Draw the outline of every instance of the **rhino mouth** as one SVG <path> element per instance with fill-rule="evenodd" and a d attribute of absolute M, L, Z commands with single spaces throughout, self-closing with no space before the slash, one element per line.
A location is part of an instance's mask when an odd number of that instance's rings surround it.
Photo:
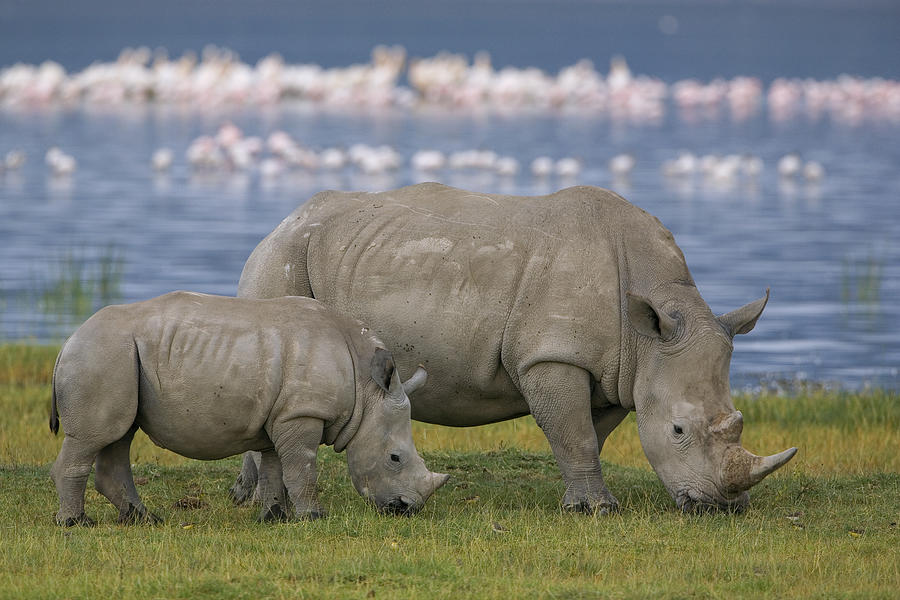
<path fill-rule="evenodd" d="M 675 495 L 676 505 L 682 512 L 696 514 L 719 512 L 741 513 L 746 509 L 749 502 L 749 494 L 744 492 L 728 497 L 716 498 L 699 490 L 687 489 L 681 489 Z"/>
<path fill-rule="evenodd" d="M 380 513 L 401 516 L 411 516 L 419 511 L 419 505 L 410 498 L 403 496 L 398 496 L 381 505 L 379 508 Z"/>

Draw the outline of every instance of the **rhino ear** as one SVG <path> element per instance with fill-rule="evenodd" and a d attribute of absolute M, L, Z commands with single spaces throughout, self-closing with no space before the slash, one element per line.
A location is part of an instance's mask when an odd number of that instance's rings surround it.
<path fill-rule="evenodd" d="M 649 299 L 627 291 L 626 295 L 627 303 L 627 315 L 633 327 L 642 335 L 667 340 L 673 337 L 677 328 L 677 320 L 664 312 L 656 309 Z"/>
<path fill-rule="evenodd" d="M 769 288 L 767 288 L 765 296 L 740 308 L 718 317 L 717 318 L 719 322 L 732 336 L 736 335 L 749 333 L 754 327 L 756 323 L 767 303 L 769 296 Z"/>
<path fill-rule="evenodd" d="M 371 363 L 371 375 L 374 381 L 385 391 L 389 391 L 390 386 L 395 368 L 392 356 L 390 352 L 382 348 L 377 348 Z"/>

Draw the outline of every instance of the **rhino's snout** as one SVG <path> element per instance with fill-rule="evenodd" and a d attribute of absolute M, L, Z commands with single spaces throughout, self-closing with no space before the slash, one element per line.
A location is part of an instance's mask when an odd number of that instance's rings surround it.
<path fill-rule="evenodd" d="M 390 514 L 406 516 L 410 516 L 418 512 L 434 492 L 448 481 L 450 475 L 441 473 L 432 473 L 428 474 L 426 482 L 426 489 L 420 491 L 423 493 L 413 492 L 411 495 L 401 494 L 394 496 L 383 502 L 375 501 L 379 511 L 385 514 Z"/>
<path fill-rule="evenodd" d="M 423 503 L 418 503 L 406 496 L 399 496 L 390 500 L 380 507 L 380 513 L 402 516 L 411 516 L 420 510 Z"/>

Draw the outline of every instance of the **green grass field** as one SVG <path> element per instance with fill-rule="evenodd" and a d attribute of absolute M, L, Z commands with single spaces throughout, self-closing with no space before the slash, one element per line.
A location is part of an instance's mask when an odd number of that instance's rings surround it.
<path fill-rule="evenodd" d="M 790 464 L 753 489 L 750 509 L 745 514 L 692 516 L 679 513 L 643 457 L 632 416 L 610 437 L 603 454 L 606 481 L 623 506 L 619 514 L 599 518 L 560 512 L 563 484 L 544 437 L 530 418 L 477 428 L 454 429 L 414 423 L 415 442 L 430 468 L 453 475 L 422 512 L 411 518 L 381 516 L 363 502 L 350 485 L 344 456 L 320 448 L 320 496 L 330 517 L 316 522 L 257 524 L 255 507 L 233 507 L 225 494 L 239 467 L 239 458 L 207 463 L 185 459 L 156 447 L 140 433 L 131 451 L 138 487 L 147 506 L 166 520 L 162 526 L 116 526 L 116 510 L 89 486 L 86 511 L 100 523 L 96 528 L 61 529 L 53 523 L 57 498 L 47 471 L 63 440 L 48 431 L 49 383 L 56 347 L 0 345 L 0 598 L 434 598 L 605 597 L 724 598 L 745 597 L 898 598 L 900 586 L 900 395 L 876 391 L 853 395 L 820 392 L 793 398 L 735 398 L 745 417 L 744 445 L 752 451 L 771 453 L 795 444 L 801 451 Z"/>

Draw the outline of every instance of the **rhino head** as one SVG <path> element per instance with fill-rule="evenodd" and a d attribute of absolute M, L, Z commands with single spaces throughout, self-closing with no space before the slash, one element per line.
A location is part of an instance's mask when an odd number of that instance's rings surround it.
<path fill-rule="evenodd" d="M 411 409 L 407 394 L 424 384 L 427 374 L 421 366 L 406 383 L 401 383 L 389 351 L 378 348 L 371 364 L 371 379 L 365 390 L 365 409 L 359 427 L 346 446 L 349 472 L 353 485 L 362 496 L 374 504 L 380 512 L 410 515 L 420 510 L 431 494 L 448 480 L 450 475 L 430 472 L 414 446 L 411 429 Z"/>
<path fill-rule="evenodd" d="M 768 300 L 768 289 L 766 296 L 739 309 L 718 317 L 713 315 L 693 285 L 676 285 L 666 290 L 665 301 L 659 304 L 638 295 L 628 293 L 627 316 L 637 335 L 633 394 L 640 440 L 647 458 L 680 509 L 693 512 L 718 508 L 737 511 L 743 510 L 749 502 L 748 489 L 790 460 L 796 452 L 796 447 L 771 456 L 761 457 L 749 452 L 741 446 L 742 414 L 734 408 L 730 395 L 729 374 L 733 336 L 751 331 Z"/>

